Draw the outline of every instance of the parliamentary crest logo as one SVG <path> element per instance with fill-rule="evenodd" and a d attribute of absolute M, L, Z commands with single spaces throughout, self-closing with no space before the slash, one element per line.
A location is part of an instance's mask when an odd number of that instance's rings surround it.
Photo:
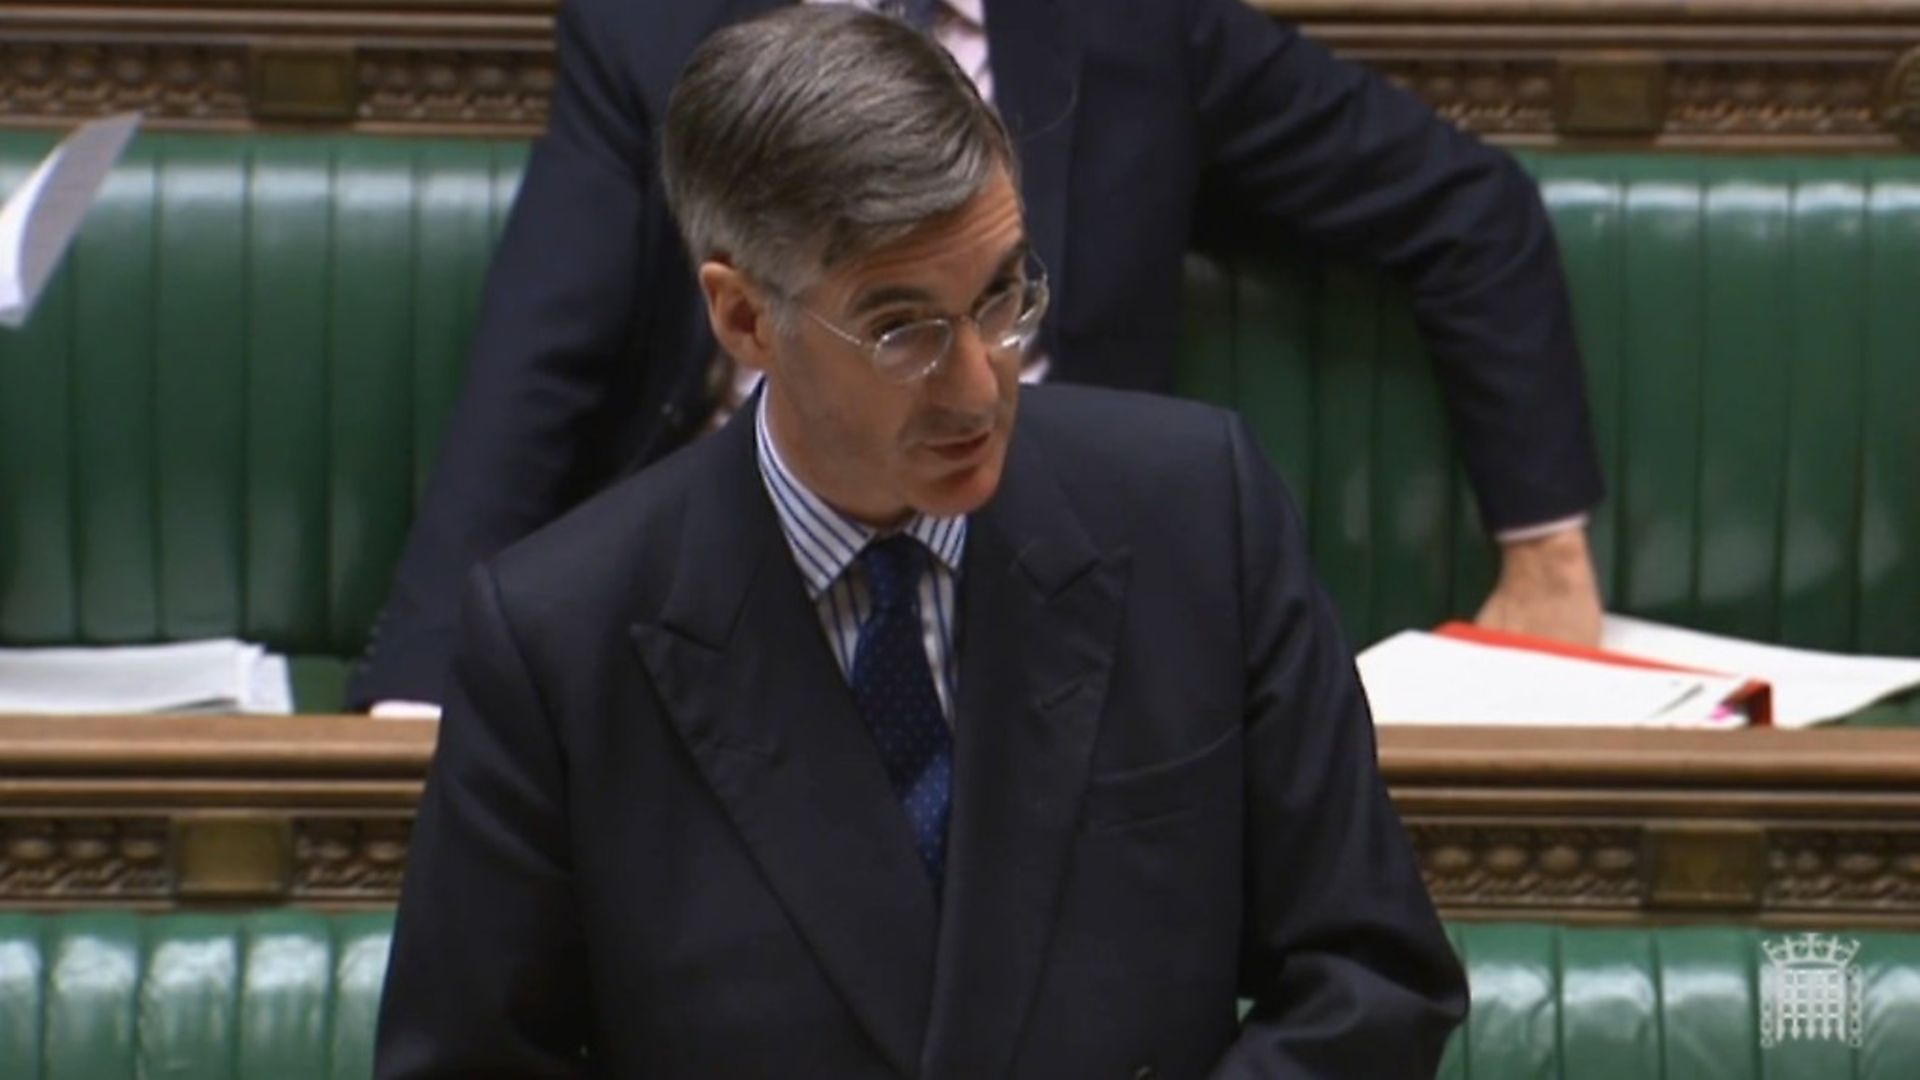
<path fill-rule="evenodd" d="M 1761 944 L 1768 961 L 1760 972 L 1761 1045 L 1768 1048 L 1791 1040 L 1838 1041 L 1858 1048 L 1863 1042 L 1863 992 L 1861 970 L 1853 961 L 1860 946 L 1858 941 L 1810 932 L 1784 938 L 1762 940 Z"/>

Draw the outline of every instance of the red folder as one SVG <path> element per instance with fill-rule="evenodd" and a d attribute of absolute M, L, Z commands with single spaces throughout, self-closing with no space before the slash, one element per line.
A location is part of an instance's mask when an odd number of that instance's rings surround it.
<path fill-rule="evenodd" d="M 1466 622 L 1452 621 L 1441 625 L 1432 632 L 1442 636 L 1497 647 L 1513 648 L 1622 667 L 1679 672 L 1700 675 L 1724 676 L 1737 673 L 1720 672 L 1666 663 L 1661 661 L 1538 637 L 1484 628 Z M 1745 711 L 1750 726 L 1772 726 L 1772 687 L 1763 680 L 1750 678 L 1722 704 Z"/>

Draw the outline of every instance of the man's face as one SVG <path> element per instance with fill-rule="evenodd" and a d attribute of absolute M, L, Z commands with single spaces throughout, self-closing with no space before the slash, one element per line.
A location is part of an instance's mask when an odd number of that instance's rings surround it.
<path fill-rule="evenodd" d="M 865 351 L 798 311 L 767 364 L 769 420 L 784 460 L 811 489 L 836 508 L 872 525 L 891 525 L 914 511 L 937 516 L 965 514 L 985 504 L 998 487 L 1015 413 L 1021 356 L 987 349 L 971 321 L 958 320 L 949 354 L 936 371 L 904 385 L 876 371 Z M 865 341 L 915 319 L 971 314 L 983 299 L 1021 277 L 1027 244 L 1018 197 L 1006 172 L 1000 170 L 971 201 L 881 251 L 842 267 L 801 294 L 798 304 Z"/>

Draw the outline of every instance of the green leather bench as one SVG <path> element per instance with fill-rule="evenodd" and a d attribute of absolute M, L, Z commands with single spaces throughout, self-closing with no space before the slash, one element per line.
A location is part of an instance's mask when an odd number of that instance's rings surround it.
<path fill-rule="evenodd" d="M 136 141 L 29 327 L 0 335 L 0 646 L 137 642 L 237 634 L 292 654 L 302 707 L 328 710 L 381 600 L 458 381 L 483 270 L 525 157 L 519 142 L 149 134 Z M 1920 159 L 1545 155 L 1529 158 L 1554 214 L 1573 285 L 1601 446 L 1614 491 L 1592 526 L 1602 583 L 1615 609 L 1756 638 L 1826 648 L 1920 655 L 1920 302 Z M 1491 558 L 1449 452 L 1443 419 L 1403 297 L 1364 272 L 1290 261 L 1229 266 L 1193 264 L 1183 390 L 1242 408 L 1307 505 L 1316 556 L 1357 642 L 1470 611 L 1490 581 Z M 11 189 L 52 140 L 0 132 L 0 189 Z"/>
<path fill-rule="evenodd" d="M 181 1077 L 196 1080 L 346 1080 L 367 1076 L 391 921 L 387 914 L 324 915 L 285 911 L 245 915 L 0 915 L 0 1076 L 62 1080 Z M 1769 945 L 1781 949 L 1794 935 L 1721 927 L 1645 930 L 1571 929 L 1529 924 L 1458 924 L 1449 929 L 1468 970 L 1474 1001 L 1469 1020 L 1453 1040 L 1439 1075 L 1445 1080 L 1628 1080 L 1644 1076 L 1702 1080 L 1816 1077 L 1820 1080 L 1912 1080 L 1920 1071 L 1920 941 L 1909 935 L 1841 932 L 1857 981 L 1858 1016 L 1850 1009 L 1843 969 L 1837 1019 L 1790 1035 L 1767 1000 Z M 1824 999 L 1782 992 L 1775 1002 L 1816 1009 Z"/>

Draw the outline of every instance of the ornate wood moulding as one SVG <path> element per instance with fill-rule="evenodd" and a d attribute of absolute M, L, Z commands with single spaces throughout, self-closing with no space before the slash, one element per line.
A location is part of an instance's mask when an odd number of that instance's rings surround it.
<path fill-rule="evenodd" d="M 1738 921 L 1777 925 L 1920 927 L 1920 732 L 1864 731 L 1693 733 L 1470 729 L 1388 729 L 1381 733 L 1382 765 L 1442 912 L 1451 918 L 1532 918 L 1596 922 Z M 435 724 L 353 718 L 0 718 L 0 908 L 167 907 L 239 903 L 385 908 L 397 899 L 414 806 L 435 736 Z"/>
<path fill-rule="evenodd" d="M 1507 144 L 1750 149 L 1890 150 L 1920 144 L 1920 0 L 1251 0 L 1257 7 L 1301 25 L 1343 54 L 1385 72 L 1464 126 Z M 0 124 L 53 126 L 112 109 L 144 108 L 158 126 L 216 128 L 315 126 L 382 132 L 533 134 L 543 122 L 552 80 L 551 0 L 143 0 L 39 0 L 0 7 Z"/>

